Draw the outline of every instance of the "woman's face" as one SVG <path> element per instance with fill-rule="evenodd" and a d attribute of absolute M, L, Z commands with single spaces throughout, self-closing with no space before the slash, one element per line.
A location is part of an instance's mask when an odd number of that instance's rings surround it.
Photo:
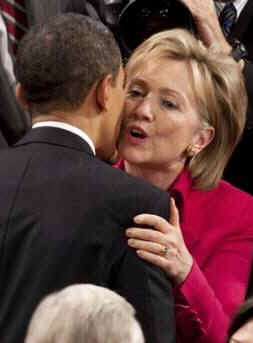
<path fill-rule="evenodd" d="M 185 62 L 160 58 L 151 61 L 143 62 L 128 79 L 127 94 L 123 112 L 123 121 L 121 138 L 119 144 L 119 154 L 130 163 L 141 164 L 152 166 L 168 167 L 175 163 L 184 165 L 187 157 L 187 149 L 190 145 L 200 150 L 205 140 L 204 130 L 202 128 L 192 90 L 190 75 Z"/>

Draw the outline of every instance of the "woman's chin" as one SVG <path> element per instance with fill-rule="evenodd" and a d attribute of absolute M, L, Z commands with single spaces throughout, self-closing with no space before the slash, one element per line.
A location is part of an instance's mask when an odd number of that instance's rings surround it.
<path fill-rule="evenodd" d="M 138 165 L 139 163 L 140 165 L 143 164 L 145 161 L 145 159 L 143 155 L 135 152 L 125 151 L 119 151 L 119 157 L 129 162 L 130 163 Z"/>

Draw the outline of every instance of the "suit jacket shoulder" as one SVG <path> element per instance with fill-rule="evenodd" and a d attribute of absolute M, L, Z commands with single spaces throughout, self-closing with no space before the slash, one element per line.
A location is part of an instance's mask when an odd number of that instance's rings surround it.
<path fill-rule="evenodd" d="M 167 194 L 147 184 L 116 170 L 94 157 L 87 143 L 77 136 L 64 130 L 52 128 L 38 128 L 33 130 L 8 152 L 0 156 L 0 193 L 7 196 L 8 202 L 1 196 L 0 201 L 1 234 L 0 239 L 0 269 L 3 281 L 0 285 L 0 340 L 4 343 L 17 343 L 23 337 L 28 320 L 36 306 L 43 296 L 67 285 L 79 282 L 92 283 L 114 289 L 127 298 L 135 307 L 142 326 L 145 330 L 147 342 L 165 343 L 174 341 L 173 303 L 170 295 L 171 289 L 170 283 L 161 271 L 140 260 L 133 249 L 128 248 L 125 235 L 125 229 L 133 224 L 132 219 L 137 213 L 150 212 L 168 218 L 169 199 Z M 15 302 L 17 298 L 22 299 L 19 303 Z M 30 296 L 26 297 L 28 291 Z"/>

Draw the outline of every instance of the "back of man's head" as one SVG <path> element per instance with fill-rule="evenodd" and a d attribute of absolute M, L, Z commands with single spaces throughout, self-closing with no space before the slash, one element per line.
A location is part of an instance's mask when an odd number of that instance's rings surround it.
<path fill-rule="evenodd" d="M 18 50 L 16 68 L 17 78 L 23 89 L 24 93 L 24 97 L 29 106 L 31 112 L 43 114 L 58 110 L 63 111 L 71 111 L 77 109 L 81 104 L 94 83 L 103 79 L 105 75 L 110 74 L 116 77 L 121 61 L 120 51 L 111 32 L 100 22 L 82 15 L 70 13 L 49 18 L 49 21 L 43 24 L 34 26 L 25 36 L 21 42 Z"/>
<path fill-rule="evenodd" d="M 112 291 L 101 287 L 88 284 L 72 285 L 59 292 L 48 296 L 41 302 L 34 314 L 30 323 L 25 343 L 123 343 L 144 343 L 143 335 L 139 325 L 134 316 L 135 312 L 132 306 L 123 298 Z"/>

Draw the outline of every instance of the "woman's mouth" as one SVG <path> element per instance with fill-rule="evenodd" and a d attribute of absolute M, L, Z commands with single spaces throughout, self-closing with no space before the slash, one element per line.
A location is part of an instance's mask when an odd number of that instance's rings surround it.
<path fill-rule="evenodd" d="M 140 144 L 144 143 L 148 136 L 146 132 L 141 128 L 135 127 L 129 127 L 126 133 L 126 138 L 127 136 L 128 141 L 134 144 Z"/>
<path fill-rule="evenodd" d="M 130 135 L 132 135 L 134 137 L 142 139 L 146 138 L 147 136 L 144 132 L 137 129 L 134 129 L 130 130 Z"/>

